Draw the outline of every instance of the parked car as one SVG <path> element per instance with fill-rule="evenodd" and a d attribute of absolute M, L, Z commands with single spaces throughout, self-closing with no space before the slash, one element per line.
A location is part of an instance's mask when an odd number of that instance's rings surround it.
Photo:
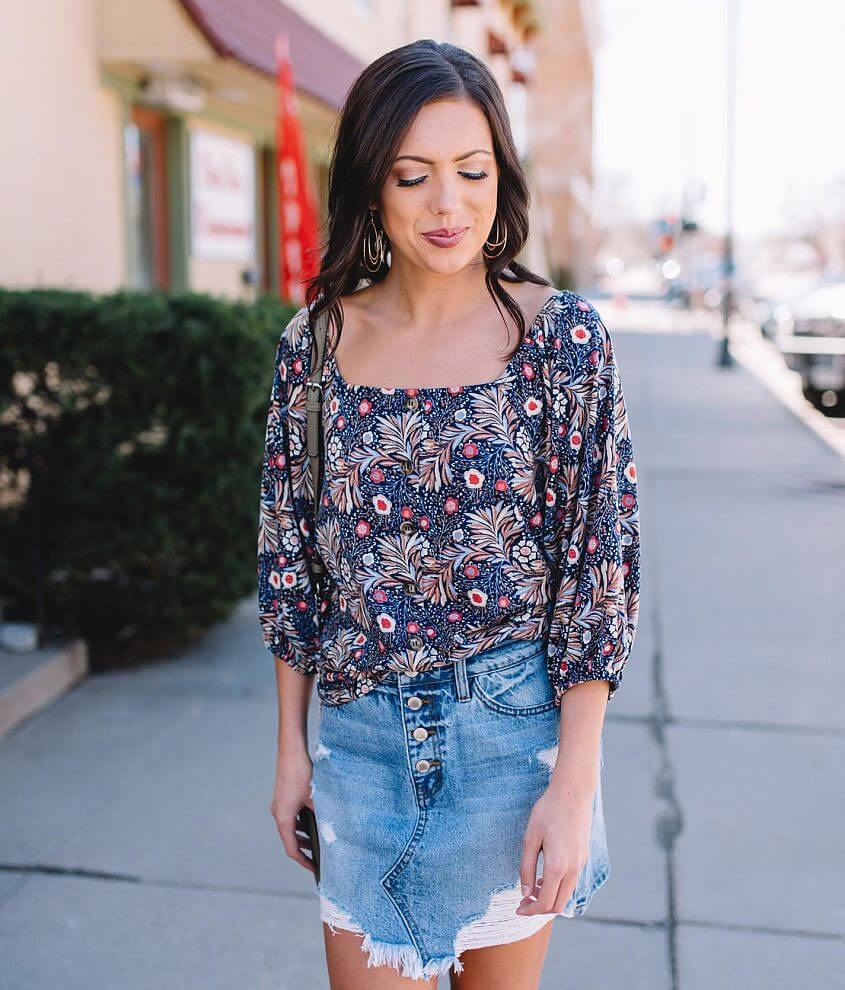
<path fill-rule="evenodd" d="M 788 312 L 780 312 L 781 319 L 766 328 L 785 357 L 786 365 L 800 374 L 803 394 L 814 406 L 831 415 L 845 415 L 845 280 L 838 280 L 817 287 L 785 303 Z"/>

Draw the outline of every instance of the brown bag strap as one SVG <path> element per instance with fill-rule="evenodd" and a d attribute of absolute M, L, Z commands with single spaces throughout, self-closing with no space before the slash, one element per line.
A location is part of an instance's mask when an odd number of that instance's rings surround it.
<path fill-rule="evenodd" d="M 309 458 L 314 499 L 314 524 L 316 536 L 316 523 L 320 502 L 323 468 L 322 403 L 322 372 L 329 318 L 328 310 L 324 310 L 312 325 L 312 359 L 307 384 L 306 406 L 307 412 L 307 452 Z M 315 552 L 312 558 L 313 571 L 319 588 L 325 574 L 325 567 L 317 552 L 315 542 Z"/>

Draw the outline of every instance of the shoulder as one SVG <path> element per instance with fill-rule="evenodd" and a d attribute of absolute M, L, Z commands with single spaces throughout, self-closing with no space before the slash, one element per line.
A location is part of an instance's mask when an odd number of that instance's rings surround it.
<path fill-rule="evenodd" d="M 308 306 L 302 306 L 289 320 L 282 330 L 277 344 L 276 363 L 283 381 L 295 382 L 304 381 L 309 372 L 312 346 Z"/>
<path fill-rule="evenodd" d="M 612 355 L 612 343 L 608 329 L 596 307 L 583 296 L 571 290 L 562 289 L 550 300 L 548 316 L 544 323 L 544 345 L 547 357 L 554 363 L 564 363 L 571 369 L 595 370 L 605 364 Z"/>

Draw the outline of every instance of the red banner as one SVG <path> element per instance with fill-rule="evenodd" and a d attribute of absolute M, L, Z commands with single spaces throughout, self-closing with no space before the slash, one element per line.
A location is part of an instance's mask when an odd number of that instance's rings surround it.
<path fill-rule="evenodd" d="M 287 35 L 281 34 L 276 39 L 277 76 L 278 82 L 278 110 L 276 144 L 276 181 L 278 208 L 279 288 L 281 297 L 302 306 L 305 302 L 304 283 L 319 272 L 319 254 L 317 213 L 309 185 L 297 96 L 295 89 Z"/>

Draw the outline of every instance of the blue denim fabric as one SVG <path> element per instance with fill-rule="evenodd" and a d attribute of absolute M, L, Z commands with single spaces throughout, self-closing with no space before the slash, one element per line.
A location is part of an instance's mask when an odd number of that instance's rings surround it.
<path fill-rule="evenodd" d="M 360 932 L 370 966 L 389 964 L 407 976 L 422 979 L 454 969 L 461 973 L 460 953 L 465 949 L 526 938 L 558 915 L 521 916 L 514 913 L 521 900 L 519 869 L 524 834 L 533 805 L 547 788 L 557 752 L 560 715 L 546 669 L 546 646 L 540 641 L 510 640 L 475 656 L 412 676 L 394 672 L 367 695 L 344 706 L 322 705 L 313 765 L 312 796 L 320 835 L 321 879 L 318 889 L 322 920 L 332 927 Z M 610 872 L 600 779 L 603 757 L 600 750 L 599 783 L 593 799 L 589 856 L 562 917 L 582 915 Z M 537 873 L 543 873 L 541 850 Z"/>

